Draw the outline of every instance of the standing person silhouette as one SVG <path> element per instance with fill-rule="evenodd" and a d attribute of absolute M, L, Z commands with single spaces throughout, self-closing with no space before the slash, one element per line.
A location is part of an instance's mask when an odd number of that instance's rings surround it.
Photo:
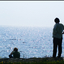
<path fill-rule="evenodd" d="M 64 25 L 60 23 L 58 22 L 60 22 L 59 18 L 55 18 L 54 20 L 55 24 L 53 30 L 53 58 L 55 58 L 56 56 L 57 50 L 57 46 L 58 48 L 58 56 L 57 56 L 59 59 L 61 57 L 62 49 L 62 37 L 63 39 L 62 34 L 64 34 L 63 29 L 64 31 Z"/>

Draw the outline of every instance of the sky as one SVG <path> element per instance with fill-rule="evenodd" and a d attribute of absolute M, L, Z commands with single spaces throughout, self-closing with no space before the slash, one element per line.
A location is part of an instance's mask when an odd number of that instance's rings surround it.
<path fill-rule="evenodd" d="M 60 23 L 64 24 L 64 1 L 0 1 L 0 26 L 19 26 L 34 27 L 53 27 L 55 23 L 54 24 L 54 20 L 57 16 L 60 20 Z"/>

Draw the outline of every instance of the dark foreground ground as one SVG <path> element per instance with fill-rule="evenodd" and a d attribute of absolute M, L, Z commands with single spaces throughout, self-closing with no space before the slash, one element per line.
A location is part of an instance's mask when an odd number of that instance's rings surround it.
<path fill-rule="evenodd" d="M 34 62 L 47 61 L 64 61 L 64 58 L 63 57 L 59 58 L 46 57 L 44 58 L 27 58 L 29 59 L 21 58 L 17 59 L 19 58 L 0 58 L 0 62 Z"/>

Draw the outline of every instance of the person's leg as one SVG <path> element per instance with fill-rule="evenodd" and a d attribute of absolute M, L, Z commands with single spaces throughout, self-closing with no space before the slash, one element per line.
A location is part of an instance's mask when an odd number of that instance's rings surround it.
<path fill-rule="evenodd" d="M 13 56 L 11 55 L 9 55 L 9 58 L 13 58 Z"/>
<path fill-rule="evenodd" d="M 59 39 L 61 40 L 57 40 L 59 41 L 58 48 L 58 57 L 61 57 L 62 49 L 62 39 Z"/>
<path fill-rule="evenodd" d="M 55 37 L 53 40 L 53 57 L 56 57 L 57 49 L 57 41 Z"/>

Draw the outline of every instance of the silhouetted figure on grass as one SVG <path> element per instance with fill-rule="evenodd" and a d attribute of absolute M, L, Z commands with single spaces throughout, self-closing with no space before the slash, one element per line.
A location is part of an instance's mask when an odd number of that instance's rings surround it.
<path fill-rule="evenodd" d="M 55 24 L 53 30 L 53 56 L 55 59 L 57 51 L 57 46 L 58 48 L 58 58 L 62 57 L 61 56 L 62 50 L 62 37 L 63 39 L 62 34 L 64 34 L 63 29 L 64 31 L 64 25 L 60 23 L 58 22 L 60 22 L 59 18 L 55 18 L 54 20 Z"/>
<path fill-rule="evenodd" d="M 9 58 L 20 58 L 20 53 L 19 53 L 17 48 L 13 48 L 15 49 L 10 53 Z"/>

